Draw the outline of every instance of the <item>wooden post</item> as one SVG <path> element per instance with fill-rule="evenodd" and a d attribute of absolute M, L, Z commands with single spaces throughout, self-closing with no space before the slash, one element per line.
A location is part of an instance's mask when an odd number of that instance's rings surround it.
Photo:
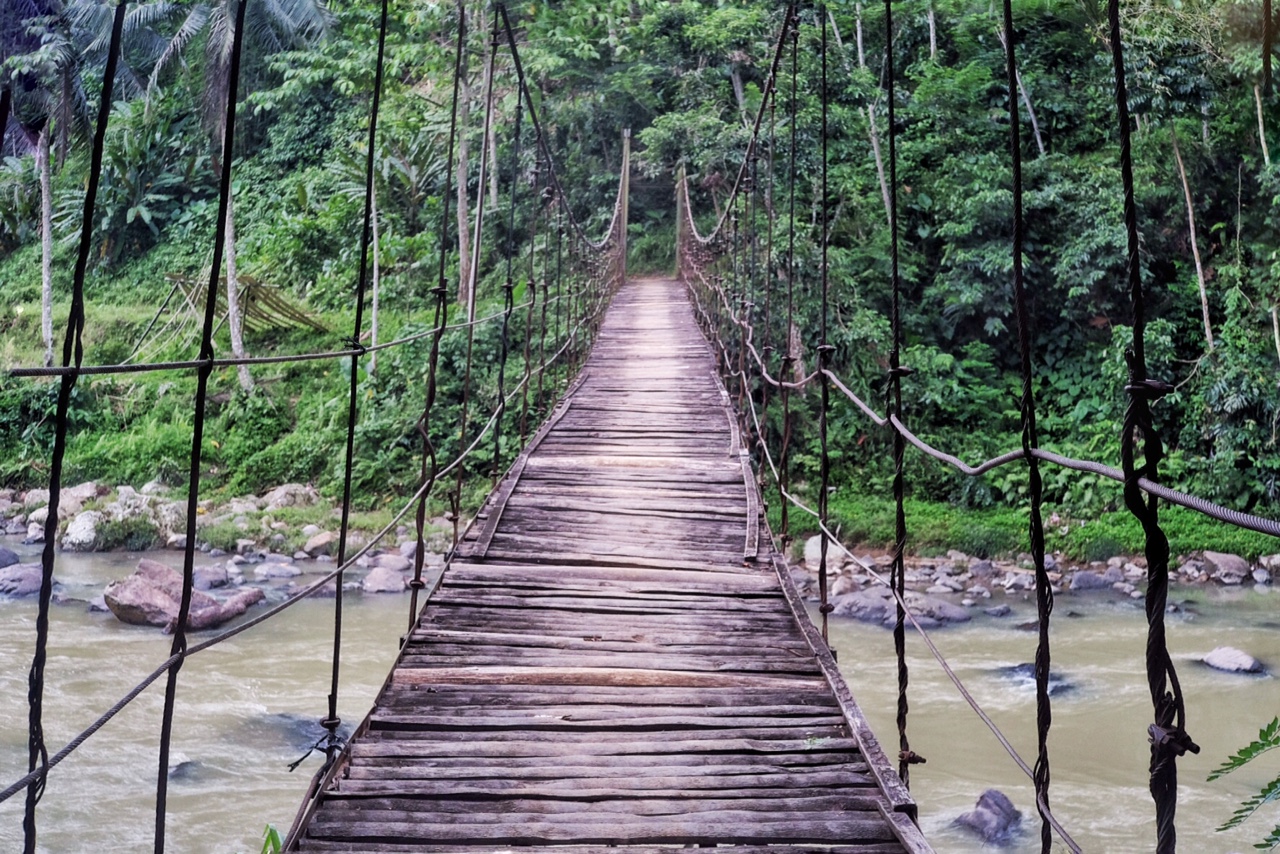
<path fill-rule="evenodd" d="M 631 129 L 626 127 L 623 131 L 622 168 L 620 196 L 621 198 L 619 252 L 619 286 L 625 284 L 627 276 L 627 262 L 628 240 L 630 165 L 630 147 Z"/>

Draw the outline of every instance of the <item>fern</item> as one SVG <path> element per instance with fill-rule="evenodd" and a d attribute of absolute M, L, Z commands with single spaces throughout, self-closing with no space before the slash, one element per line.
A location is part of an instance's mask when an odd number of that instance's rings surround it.
<path fill-rule="evenodd" d="M 1280 845 L 1280 826 L 1276 826 L 1261 842 L 1255 843 L 1253 847 L 1257 849 L 1270 851 Z"/>
<path fill-rule="evenodd" d="M 1249 762 L 1266 752 L 1280 746 L 1280 717 L 1278 717 L 1260 730 L 1258 738 L 1243 748 L 1212 772 L 1207 779 L 1211 783 Z"/>
<path fill-rule="evenodd" d="M 1235 810 L 1230 819 L 1217 828 L 1218 831 L 1224 831 L 1236 827 L 1242 823 L 1261 807 L 1280 798 L 1280 776 L 1267 784 L 1257 793 L 1247 799 Z"/>

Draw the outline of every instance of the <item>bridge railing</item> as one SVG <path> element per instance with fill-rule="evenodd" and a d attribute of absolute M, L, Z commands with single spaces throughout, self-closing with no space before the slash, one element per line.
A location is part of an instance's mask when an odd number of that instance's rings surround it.
<path fill-rule="evenodd" d="M 506 240 L 497 252 L 503 269 L 491 271 L 502 297 L 502 310 L 475 317 L 475 295 L 485 234 L 484 192 L 477 194 L 471 282 L 451 281 L 445 263 L 451 252 L 450 210 L 457 138 L 459 85 L 464 73 L 465 16 L 457 20 L 452 112 L 439 232 L 439 266 L 433 296 L 434 319 L 429 329 L 373 346 L 361 345 L 372 244 L 372 187 L 387 34 L 388 3 L 382 2 L 375 81 L 369 120 L 359 275 L 354 287 L 355 328 L 347 342 L 323 351 L 284 356 L 227 358 L 215 352 L 214 331 L 234 158 L 221 157 L 219 211 L 196 359 L 120 364 L 85 364 L 82 337 L 87 320 L 84 289 L 103 148 L 129 1 L 117 0 L 104 74 L 61 366 L 12 369 L 9 375 L 33 381 L 56 380 L 58 391 L 33 662 L 29 673 L 28 773 L 0 791 L 0 803 L 25 791 L 24 850 L 35 852 L 38 838 L 37 808 L 54 769 L 162 677 L 166 677 L 156 789 L 154 851 L 164 851 L 170 749 L 179 672 L 185 660 L 263 624 L 329 585 L 334 585 L 332 679 L 322 724 L 327 734 L 316 746 L 327 758 L 311 781 L 311 794 L 344 747 L 337 710 L 341 668 L 343 574 L 392 533 L 407 515 L 414 513 L 416 541 L 408 619 L 411 628 L 430 591 L 423 575 L 427 499 L 452 477 L 453 549 L 460 539 L 461 488 L 466 469 L 492 441 L 490 473 L 496 478 L 510 445 L 523 446 L 585 358 L 609 301 L 625 275 L 626 161 L 609 226 L 600 240 L 587 236 L 560 181 L 548 134 L 524 75 L 515 34 L 505 8 L 497 6 L 489 41 L 489 63 L 506 50 L 514 67 L 516 92 L 508 170 L 492 164 L 508 198 Z M 170 655 L 64 746 L 51 754 L 44 737 L 44 668 L 52 626 L 50 610 L 57 553 L 64 458 L 72 429 L 69 416 L 71 394 L 80 377 L 157 372 L 193 372 L 197 377 L 187 493 L 181 600 Z M 335 568 L 282 602 L 219 634 L 197 641 L 189 633 L 206 403 L 215 371 L 236 366 L 350 359 L 342 518 Z M 420 443 L 416 490 L 387 525 L 357 550 L 349 534 L 355 433 L 360 407 L 358 364 L 365 356 L 430 340 L 422 415 L 410 426 Z M 441 344 L 446 335 L 465 336 L 466 357 L 459 422 L 442 424 L 438 410 Z M 473 364 L 477 327 L 499 324 L 496 391 L 492 406 L 481 410 Z M 241 3 L 234 23 L 223 151 L 233 150 L 245 5 Z M 515 238 L 515 212 L 523 207 L 532 235 L 526 246 L 527 274 Z M 469 311 L 462 320 L 450 319 L 452 301 L 469 291 Z M 511 341 L 510 327 L 517 312 L 523 312 L 523 341 Z M 485 128 L 498 121 L 491 87 L 486 99 Z M 448 461 L 440 460 L 437 447 L 451 437 L 458 450 Z M 503 429 L 518 434 L 518 441 L 503 443 Z M 488 147 L 483 147 L 481 175 L 487 167 Z M 520 283 L 527 298 L 514 303 Z"/>
<path fill-rule="evenodd" d="M 1008 98 L 1014 196 L 1012 266 L 1023 380 L 1021 446 L 974 465 L 928 444 L 910 429 L 903 405 L 903 380 L 912 370 L 901 362 L 902 340 L 892 3 L 884 4 L 887 51 L 884 85 L 888 116 L 888 173 L 886 204 L 889 214 L 892 341 L 883 414 L 853 391 L 838 370 L 829 333 L 831 290 L 841 285 L 829 280 L 830 215 L 827 88 L 830 13 L 822 5 L 804 14 L 795 2 L 785 9 L 762 100 L 731 191 L 706 235 L 699 232 L 686 175 L 677 176 L 678 265 L 705 331 L 718 353 L 721 373 L 737 399 L 742 434 L 752 439 L 762 488 L 776 491 L 780 506 L 782 548 L 790 542 L 790 507 L 803 512 L 822 534 L 818 586 L 823 636 L 827 633 L 829 547 L 836 547 L 892 593 L 897 605 L 893 635 L 898 665 L 899 775 L 908 782 L 910 765 L 920 761 L 907 740 L 907 674 L 904 626 L 910 622 L 957 689 L 1035 786 L 1043 851 L 1050 850 L 1053 832 L 1072 850 L 1080 850 L 1050 810 L 1047 738 L 1050 724 L 1048 631 L 1054 596 L 1046 569 L 1039 468 L 1042 463 L 1095 474 L 1122 484 L 1127 507 L 1141 521 L 1147 537 L 1149 650 L 1146 661 L 1154 713 L 1151 728 L 1151 789 L 1157 810 L 1157 851 L 1173 851 L 1177 756 L 1199 749 L 1187 734 L 1181 689 L 1165 643 L 1163 619 L 1167 595 L 1169 546 L 1157 519 L 1158 498 L 1249 530 L 1280 536 L 1278 521 L 1232 510 L 1159 483 L 1161 444 L 1151 418 L 1150 404 L 1172 388 L 1148 377 L 1141 355 L 1145 321 L 1134 204 L 1122 38 L 1116 0 L 1108 3 L 1129 250 L 1128 274 L 1135 319 L 1120 467 L 1064 456 L 1039 447 L 1035 420 L 1033 355 L 1023 276 L 1021 147 L 1017 100 Z M 908 521 L 904 507 L 907 444 L 971 478 L 1020 461 L 1030 474 L 1030 541 L 1035 573 L 1039 636 L 1035 659 L 1038 753 L 1035 763 L 1025 762 L 973 698 L 911 612 L 905 600 L 904 565 Z M 896 543 L 887 579 L 844 548 L 831 527 L 827 504 L 833 484 L 827 421 L 833 409 L 832 391 L 893 442 Z M 790 477 L 797 426 L 792 397 L 816 386 L 820 389 L 818 432 L 820 480 L 814 508 L 792 492 Z M 821 50 L 821 153 L 797 151 L 797 58 L 801 33 Z M 796 186 L 802 163 L 820 159 L 821 174 L 803 176 L 817 185 L 813 206 L 816 266 L 805 271 L 797 253 Z M 807 279 L 822 289 L 815 369 L 803 372 L 806 353 L 796 335 L 797 285 Z M 1017 44 L 1010 4 L 1005 0 L 1002 27 L 1004 45 Z M 1006 46 L 1008 89 L 1015 92 L 1016 62 Z M 779 112 L 789 139 L 775 134 Z"/>

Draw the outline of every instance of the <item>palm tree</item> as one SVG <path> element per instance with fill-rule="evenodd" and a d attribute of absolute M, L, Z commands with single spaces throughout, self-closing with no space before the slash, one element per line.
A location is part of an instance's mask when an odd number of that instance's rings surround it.
<path fill-rule="evenodd" d="M 190 47 L 203 39 L 205 58 L 201 105 L 202 122 L 212 141 L 214 171 L 220 170 L 222 158 L 232 156 L 232 152 L 220 150 L 226 123 L 226 104 L 230 88 L 230 68 L 234 23 L 240 0 L 215 0 L 190 4 L 155 0 L 139 5 L 134 12 L 136 25 L 130 35 L 131 45 L 155 56 L 146 85 L 147 93 L 157 91 L 176 64 L 180 64 Z M 276 0 L 252 3 L 245 9 L 245 62 L 242 66 L 242 77 L 262 74 L 267 69 L 266 58 L 281 51 L 312 45 L 326 34 L 331 17 L 321 0 Z M 233 358 L 245 356 L 236 267 L 234 209 L 230 202 L 227 208 L 225 249 L 229 328 Z M 241 387 L 251 391 L 254 382 L 246 365 L 238 370 Z M 166 39 L 160 35 L 167 26 L 171 31 Z"/>
<path fill-rule="evenodd" d="M 72 25 L 58 0 L 0 0 L 0 101 L 4 102 L 0 124 L 0 138 L 5 130 L 11 113 L 28 148 L 33 150 L 39 176 L 41 202 L 40 207 L 42 302 L 41 324 L 45 366 L 53 365 L 52 299 L 52 186 L 51 135 L 57 135 L 59 164 L 65 160 L 71 134 L 83 113 L 85 101 L 79 82 L 80 61 L 72 37 Z"/>

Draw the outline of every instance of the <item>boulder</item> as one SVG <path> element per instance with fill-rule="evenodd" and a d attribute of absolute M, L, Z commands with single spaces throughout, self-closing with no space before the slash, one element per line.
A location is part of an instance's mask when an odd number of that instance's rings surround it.
<path fill-rule="evenodd" d="M 37 523 L 31 523 L 26 526 L 26 535 L 23 541 L 24 544 L 39 544 L 44 542 L 44 525 Z"/>
<path fill-rule="evenodd" d="M 166 541 L 166 548 L 176 550 L 185 550 L 187 545 L 187 539 L 185 535 L 179 534 L 170 534 Z"/>
<path fill-rule="evenodd" d="M 95 548 L 98 538 L 97 527 L 103 520 L 103 513 L 96 511 L 84 511 L 76 516 L 68 526 L 62 540 L 62 548 L 69 551 L 88 552 Z"/>
<path fill-rule="evenodd" d="M 1085 591 L 1110 589 L 1115 581 L 1090 570 L 1082 570 L 1073 575 L 1070 584 L 1069 589 L 1073 591 Z M 1123 580 L 1122 574 L 1117 580 Z M 1108 569 L 1108 574 L 1112 571 Z"/>
<path fill-rule="evenodd" d="M 311 556 L 304 551 L 300 550 L 295 552 L 292 556 L 294 560 L 302 560 L 307 559 Z"/>
<path fill-rule="evenodd" d="M 416 540 L 410 540 L 399 544 L 398 549 L 400 556 L 409 560 L 413 560 L 417 552 L 417 544 Z"/>
<path fill-rule="evenodd" d="M 287 483 L 274 488 L 263 496 L 264 509 L 273 510 L 293 506 L 307 506 L 315 504 L 319 501 L 319 495 L 312 486 L 293 483 Z"/>
<path fill-rule="evenodd" d="M 1266 585 L 1271 583 L 1271 573 L 1266 569 L 1261 568 L 1253 570 L 1252 577 L 1255 583 L 1259 585 Z"/>
<path fill-rule="evenodd" d="M 1264 568 L 1273 571 L 1280 571 L 1280 554 L 1272 554 L 1274 555 L 1261 556 L 1258 560 L 1259 565 Z"/>
<path fill-rule="evenodd" d="M 965 608 L 948 601 L 916 593 L 908 592 L 904 598 L 910 612 L 915 616 L 928 618 L 935 621 L 939 624 L 966 622 L 970 620 L 971 616 Z M 890 603 L 890 615 L 886 620 L 886 624 L 896 620 L 896 610 Z"/>
<path fill-rule="evenodd" d="M 31 595 L 38 593 L 40 589 L 42 580 L 42 565 L 34 563 L 19 563 L 6 566 L 0 570 L 0 595 L 19 597 Z"/>
<path fill-rule="evenodd" d="M 1243 579 L 1249 576 L 1252 570 L 1250 563 L 1240 556 L 1230 554 L 1207 551 L 1203 555 L 1204 560 L 1210 570 L 1212 577 L 1225 584 L 1233 585 L 1241 583 Z"/>
<path fill-rule="evenodd" d="M 383 566 L 375 566 L 368 574 L 363 581 L 362 590 L 367 593 L 399 593 L 406 589 L 406 580 L 400 572 Z"/>
<path fill-rule="evenodd" d="M 313 524 L 308 524 L 301 529 L 302 536 L 310 538 L 320 533 L 322 529 Z"/>
<path fill-rule="evenodd" d="M 171 632 L 178 615 L 182 590 L 182 577 L 179 572 L 161 563 L 142 558 L 134 575 L 108 585 L 104 593 L 104 599 L 111 612 L 121 621 L 130 624 L 160 626 Z M 237 616 L 264 597 L 263 590 L 248 587 L 222 602 L 203 592 L 193 590 L 187 628 L 194 630 L 216 627 Z"/>
<path fill-rule="evenodd" d="M 236 539 L 236 553 L 242 555 L 246 555 L 257 548 L 257 542 L 253 539 Z"/>
<path fill-rule="evenodd" d="M 255 496 L 250 495 L 231 499 L 223 509 L 224 512 L 239 517 L 245 514 L 256 513 L 259 509 L 259 499 Z"/>
<path fill-rule="evenodd" d="M 1225 672 L 1251 674 L 1266 674 L 1266 668 L 1259 660 L 1238 649 L 1224 646 L 1216 648 L 1200 660 L 1211 668 Z"/>
<path fill-rule="evenodd" d="M 327 555 L 333 544 L 337 542 L 338 536 L 332 532 L 326 531 L 322 531 L 309 538 L 301 550 L 313 557 L 321 555 Z"/>
<path fill-rule="evenodd" d="M 185 536 L 186 526 L 186 507 L 184 503 L 178 502 L 162 502 L 155 503 L 152 508 L 155 524 L 167 536 L 176 534 Z"/>
<path fill-rule="evenodd" d="M 193 571 L 194 585 L 196 590 L 205 591 L 216 588 L 225 587 L 229 582 L 229 575 L 225 566 L 215 565 L 196 567 Z"/>
<path fill-rule="evenodd" d="M 1020 831 L 1021 813 L 1013 805 L 1007 796 L 995 789 L 988 789 L 980 795 L 973 810 L 962 814 L 954 820 L 955 826 L 962 827 L 974 833 L 986 844 L 1001 844 L 1009 841 Z"/>
<path fill-rule="evenodd" d="M 1010 614 L 1011 610 L 1010 606 L 1006 604 L 1002 604 L 984 609 L 984 613 L 989 616 L 997 618 L 1006 616 Z"/>
<path fill-rule="evenodd" d="M 834 615 L 850 617 L 865 622 L 883 624 L 890 614 L 896 615 L 896 610 L 893 606 L 894 601 L 889 591 L 881 586 L 835 597 L 830 600 Z"/>
<path fill-rule="evenodd" d="M 23 499 L 23 505 L 27 508 L 34 508 L 47 505 L 50 499 L 50 491 L 46 489 L 33 489 L 26 492 Z"/>
<path fill-rule="evenodd" d="M 818 535 L 807 538 L 804 549 L 804 566 L 811 571 L 817 571 L 821 562 L 822 536 Z M 830 547 L 828 547 L 828 552 L 830 555 Z"/>
<path fill-rule="evenodd" d="M 383 568 L 398 572 L 403 572 L 408 570 L 412 567 L 412 563 L 409 559 L 397 554 L 383 554 L 376 557 L 373 562 L 374 567 Z"/>
<path fill-rule="evenodd" d="M 162 481 L 158 479 L 147 482 L 140 490 L 141 493 L 147 495 L 157 495 L 167 493 L 170 488 Z"/>
<path fill-rule="evenodd" d="M 260 580 L 276 578 L 290 578 L 300 576 L 303 572 L 292 564 L 274 563 L 265 563 L 256 567 L 254 571 L 255 578 Z"/>
<path fill-rule="evenodd" d="M 47 524 L 49 509 L 46 505 L 35 510 L 28 514 L 27 519 L 28 523 L 34 523 L 42 525 Z M 70 514 L 63 512 L 63 517 Z"/>
<path fill-rule="evenodd" d="M 0 568 L 8 567 L 19 563 L 20 559 L 16 553 L 4 547 L 0 546 Z"/>

